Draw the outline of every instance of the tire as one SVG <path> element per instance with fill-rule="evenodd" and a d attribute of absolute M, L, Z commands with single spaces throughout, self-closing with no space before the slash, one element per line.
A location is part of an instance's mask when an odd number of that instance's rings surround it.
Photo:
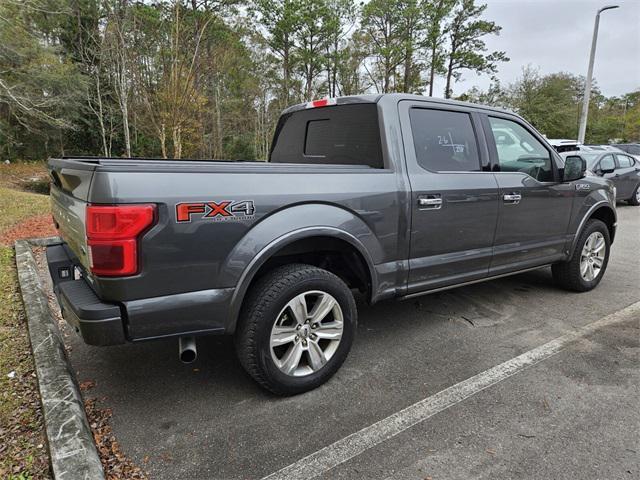
<path fill-rule="evenodd" d="M 608 262 L 610 250 L 610 238 L 608 228 L 602 221 L 595 219 L 590 219 L 586 223 L 578 239 L 572 256 L 568 261 L 552 264 L 552 273 L 555 281 L 559 286 L 568 290 L 579 292 L 590 291 L 598 285 L 605 273 Z M 604 244 L 604 251 L 601 256 L 593 251 L 599 244 L 598 240 L 602 240 Z M 598 262 L 593 257 L 598 257 L 602 263 L 598 271 L 596 267 Z M 594 242 L 590 244 L 591 249 L 585 246 L 587 241 Z M 588 262 L 586 271 L 582 270 L 585 265 L 583 261 Z M 592 258 L 592 269 L 587 268 Z M 590 274 L 595 274 L 592 279 Z"/>
<path fill-rule="evenodd" d="M 631 205 L 636 206 L 640 205 L 640 184 L 638 184 L 635 189 L 632 195 L 628 200 L 628 203 Z"/>
<path fill-rule="evenodd" d="M 284 396 L 297 394 L 314 389 L 327 381 L 340 367 L 349 353 L 356 331 L 357 313 L 355 301 L 349 288 L 339 277 L 318 267 L 302 264 L 292 264 L 276 268 L 257 281 L 247 294 L 241 311 L 235 338 L 237 356 L 242 366 L 257 383 L 274 394 Z"/>

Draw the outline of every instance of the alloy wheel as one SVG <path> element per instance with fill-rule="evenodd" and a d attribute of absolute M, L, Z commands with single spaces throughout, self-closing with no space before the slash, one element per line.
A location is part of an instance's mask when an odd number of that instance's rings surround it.
<path fill-rule="evenodd" d="M 582 248 L 580 263 L 580 273 L 583 279 L 587 281 L 593 281 L 600 273 L 604 264 L 606 249 L 606 243 L 603 234 L 597 231 L 590 234 Z"/>
<path fill-rule="evenodd" d="M 336 352 L 343 334 L 344 323 L 342 310 L 336 299 L 329 293 L 317 290 L 302 293 L 291 299 L 281 311 L 273 325 L 270 337 L 270 348 L 272 360 L 281 372 L 293 376 L 305 376 L 316 372 L 323 368 Z"/>

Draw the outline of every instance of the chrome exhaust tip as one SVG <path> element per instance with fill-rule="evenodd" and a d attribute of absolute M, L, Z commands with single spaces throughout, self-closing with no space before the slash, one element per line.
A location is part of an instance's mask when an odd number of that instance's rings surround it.
<path fill-rule="evenodd" d="M 179 357 L 182 362 L 187 364 L 191 363 L 195 361 L 197 357 L 197 353 L 196 342 L 195 337 L 191 336 L 184 336 L 179 338 Z"/>

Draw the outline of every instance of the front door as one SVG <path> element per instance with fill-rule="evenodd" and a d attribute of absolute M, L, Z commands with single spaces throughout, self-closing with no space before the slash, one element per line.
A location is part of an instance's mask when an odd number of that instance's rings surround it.
<path fill-rule="evenodd" d="M 466 109 L 447 105 L 445 109 L 417 101 L 404 101 L 399 104 L 407 166 L 412 193 L 409 274 L 408 294 L 487 277 L 491 259 L 492 247 L 498 212 L 498 189 L 495 177 L 489 170 L 487 146 L 484 137 L 477 134 L 481 128 L 478 115 Z"/>
<path fill-rule="evenodd" d="M 490 274 L 495 275 L 554 262 L 564 257 L 569 223 L 576 190 L 575 183 L 561 183 L 554 153 L 531 128 L 517 118 L 496 113 L 483 117 L 483 125 L 486 133 L 493 167 L 499 188 L 499 212 Z"/>

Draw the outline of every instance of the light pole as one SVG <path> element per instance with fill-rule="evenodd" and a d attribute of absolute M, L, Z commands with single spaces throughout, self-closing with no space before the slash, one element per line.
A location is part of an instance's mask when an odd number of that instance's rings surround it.
<path fill-rule="evenodd" d="M 581 115 L 579 128 L 578 139 L 578 143 L 584 143 L 585 137 L 589 105 L 594 62 L 597 40 L 600 15 L 603 11 L 618 8 L 618 5 L 611 5 L 600 8 L 597 12 L 595 20 L 592 42 L 587 75 L 585 85 L 584 95 Z"/>

